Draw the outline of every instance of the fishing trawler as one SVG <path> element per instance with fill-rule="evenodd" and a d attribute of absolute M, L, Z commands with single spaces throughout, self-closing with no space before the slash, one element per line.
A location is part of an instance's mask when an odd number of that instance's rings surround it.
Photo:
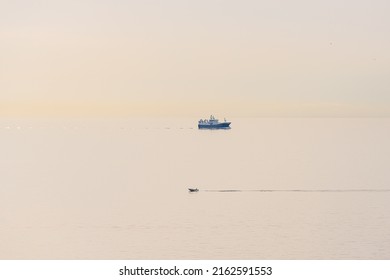
<path fill-rule="evenodd" d="M 225 118 L 223 122 L 221 122 L 212 115 L 211 114 L 210 119 L 204 119 L 199 120 L 198 124 L 198 128 L 201 129 L 229 129 L 230 127 L 231 122 L 226 121 L 226 119 Z"/>

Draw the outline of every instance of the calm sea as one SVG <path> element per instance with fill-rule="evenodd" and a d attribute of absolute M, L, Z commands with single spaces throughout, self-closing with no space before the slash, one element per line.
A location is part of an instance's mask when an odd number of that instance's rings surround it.
<path fill-rule="evenodd" d="M 265 118 L 261 119 L 232 119 L 232 130 L 197 130 L 197 119 L 133 119 L 73 120 L 0 119 L 0 259 L 390 259 L 390 119 L 289 119 Z M 187 187 L 198 187 L 199 193 L 188 193 Z"/>

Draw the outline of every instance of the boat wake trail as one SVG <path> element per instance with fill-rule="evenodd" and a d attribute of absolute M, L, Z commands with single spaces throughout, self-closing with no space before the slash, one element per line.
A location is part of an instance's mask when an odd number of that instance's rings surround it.
<path fill-rule="evenodd" d="M 316 190 L 312 189 L 297 189 L 285 190 L 287 189 L 282 190 L 262 189 L 246 190 L 231 189 L 227 190 L 203 190 L 206 192 L 390 192 L 390 189 L 320 189 Z"/>

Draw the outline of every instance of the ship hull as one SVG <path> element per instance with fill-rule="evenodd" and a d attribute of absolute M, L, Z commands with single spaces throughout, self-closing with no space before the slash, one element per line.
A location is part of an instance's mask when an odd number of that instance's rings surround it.
<path fill-rule="evenodd" d="M 201 129 L 229 129 L 230 127 L 231 122 L 222 122 L 224 123 L 210 124 L 198 124 L 198 128 Z"/>

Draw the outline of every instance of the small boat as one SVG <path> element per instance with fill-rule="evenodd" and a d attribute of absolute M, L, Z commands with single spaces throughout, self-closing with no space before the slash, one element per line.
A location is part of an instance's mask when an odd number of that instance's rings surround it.
<path fill-rule="evenodd" d="M 222 122 L 221 122 L 212 115 L 211 115 L 209 120 L 205 119 L 205 120 L 202 119 L 198 121 L 198 128 L 201 129 L 230 129 L 230 126 L 231 122 L 226 121 L 226 119 Z"/>
<path fill-rule="evenodd" d="M 197 192 L 200 190 L 197 188 L 188 188 L 189 192 Z"/>

